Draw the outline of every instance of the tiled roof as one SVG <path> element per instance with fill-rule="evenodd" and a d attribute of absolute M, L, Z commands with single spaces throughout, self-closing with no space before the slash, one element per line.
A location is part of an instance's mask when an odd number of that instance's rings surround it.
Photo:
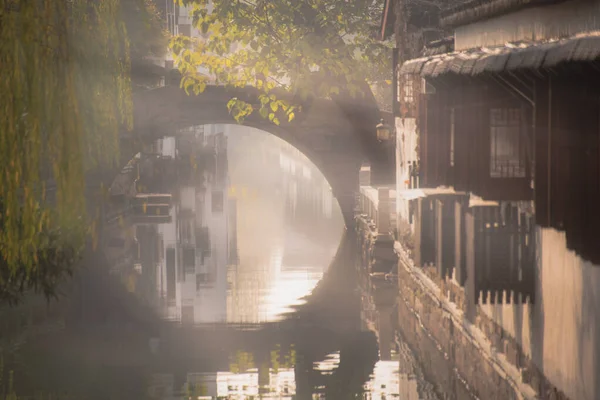
<path fill-rule="evenodd" d="M 535 6 L 544 6 L 549 4 L 558 3 L 567 0 L 465 0 L 454 4 L 444 9 L 441 14 L 441 21 L 442 26 L 458 26 L 463 25 L 508 13 L 517 11 L 524 8 Z"/>
<path fill-rule="evenodd" d="M 528 42 L 508 43 L 504 46 L 489 48 L 479 48 L 442 54 L 410 60 L 403 64 L 400 73 L 409 74 L 419 74 L 426 77 L 435 77 L 445 74 L 452 73 L 460 75 L 478 75 L 484 73 L 497 73 L 510 70 L 550 68 L 564 62 L 575 61 L 592 61 L 600 58 L 600 32 L 595 31 L 565 39 L 559 39 L 540 42 Z"/>

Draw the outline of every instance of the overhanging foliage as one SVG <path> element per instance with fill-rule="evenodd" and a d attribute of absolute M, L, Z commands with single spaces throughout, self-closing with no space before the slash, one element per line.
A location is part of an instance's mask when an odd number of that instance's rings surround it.
<path fill-rule="evenodd" d="M 227 107 L 238 122 L 256 111 L 277 125 L 283 119 L 291 121 L 302 108 L 302 103 L 312 96 L 327 98 L 340 95 L 354 97 L 361 96 L 365 89 L 365 81 L 389 80 L 391 75 L 390 52 L 387 45 L 377 40 L 375 33 L 382 10 L 380 2 L 367 0 L 256 0 L 214 0 L 210 6 L 208 0 L 178 0 L 179 4 L 192 7 L 193 25 L 203 34 L 195 38 L 180 36 L 173 39 L 171 46 L 182 75 L 181 85 L 188 92 L 201 93 L 210 81 L 235 87 L 254 86 L 263 92 L 259 109 L 234 97 Z M 296 101 L 290 102 L 279 99 L 274 92 L 275 88 L 295 94 Z"/>

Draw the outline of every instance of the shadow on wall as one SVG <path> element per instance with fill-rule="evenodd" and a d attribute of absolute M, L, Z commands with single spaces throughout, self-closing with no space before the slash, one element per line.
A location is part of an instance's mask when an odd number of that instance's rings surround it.
<path fill-rule="evenodd" d="M 600 372 L 598 359 L 600 330 L 600 268 L 584 260 L 575 253 L 567 248 L 566 235 L 553 229 L 537 228 L 536 273 L 537 277 L 535 303 L 519 305 L 510 304 L 502 305 L 480 305 L 483 312 L 488 315 L 521 345 L 524 353 L 546 377 L 555 386 L 571 399 L 584 400 L 596 400 L 600 395 Z M 539 386 L 537 388 L 547 395 L 547 388 Z M 532 385 L 544 385 L 533 381 Z"/>

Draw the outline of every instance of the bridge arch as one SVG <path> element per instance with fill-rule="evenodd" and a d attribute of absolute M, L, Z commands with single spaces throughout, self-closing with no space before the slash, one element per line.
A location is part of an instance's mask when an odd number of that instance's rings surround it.
<path fill-rule="evenodd" d="M 363 142 L 356 134 L 356 129 L 345 113 L 332 100 L 315 99 L 309 108 L 303 110 L 296 119 L 290 122 L 284 121 L 278 126 L 264 119 L 255 113 L 247 118 L 242 124 L 274 135 L 289 143 L 307 156 L 323 174 L 332 187 L 333 194 L 339 204 L 347 226 L 351 226 L 353 219 L 355 194 L 358 187 L 358 174 L 362 163 L 367 158 Z M 233 97 L 238 97 L 258 107 L 260 103 L 258 99 L 258 92 L 255 88 L 230 89 L 220 86 L 208 86 L 204 92 L 198 95 L 188 95 L 177 86 L 166 86 L 136 93 L 133 99 L 134 133 L 138 138 L 155 137 L 173 134 L 182 129 L 204 124 L 238 124 L 228 112 L 227 103 Z"/>

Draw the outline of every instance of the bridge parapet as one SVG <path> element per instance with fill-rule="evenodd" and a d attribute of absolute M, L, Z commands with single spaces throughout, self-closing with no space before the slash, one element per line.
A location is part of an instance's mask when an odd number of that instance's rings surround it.
<path fill-rule="evenodd" d="M 348 118 L 348 109 L 341 109 L 337 101 L 322 99 L 313 99 L 292 122 L 282 121 L 280 125 L 276 125 L 263 118 L 255 112 L 243 121 L 243 125 L 266 131 L 288 142 L 306 155 L 320 170 L 331 185 L 333 193 L 340 205 L 347 224 L 352 225 L 355 205 L 355 195 L 358 191 L 358 172 L 364 160 L 373 157 L 371 149 L 380 145 L 375 143 L 368 146 L 364 144 L 370 140 L 356 133 L 362 129 L 353 118 Z M 256 106 L 260 104 L 259 91 L 252 87 L 231 89 L 223 86 L 209 86 L 200 95 L 187 95 L 185 91 L 175 86 L 167 86 L 134 94 L 134 136 L 140 138 L 160 137 L 176 133 L 178 130 L 205 124 L 238 124 L 227 110 L 227 104 L 231 98 L 236 97 Z M 370 136 L 375 140 L 375 123 Z"/>

